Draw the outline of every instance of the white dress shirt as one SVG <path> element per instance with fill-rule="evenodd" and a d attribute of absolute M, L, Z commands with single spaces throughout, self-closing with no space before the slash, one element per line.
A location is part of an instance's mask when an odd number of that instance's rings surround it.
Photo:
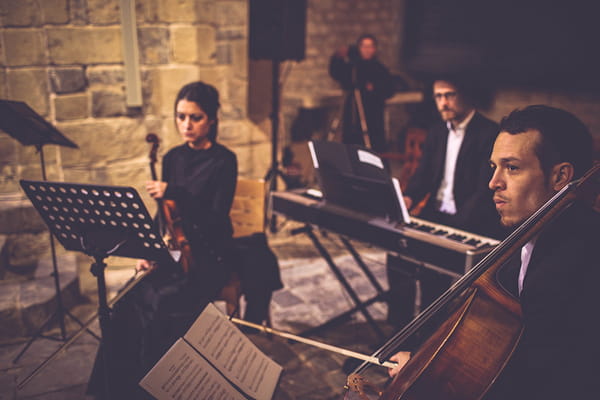
<path fill-rule="evenodd" d="M 462 122 L 454 128 L 449 120 L 447 126 L 449 131 L 448 136 L 445 162 L 444 175 L 437 193 L 436 198 L 438 206 L 438 211 L 453 215 L 457 212 L 453 193 L 454 185 L 454 177 L 457 158 L 465 135 L 466 128 L 468 124 L 474 116 L 474 109 Z"/>
<path fill-rule="evenodd" d="M 523 284 L 527 271 L 533 250 L 535 245 L 536 239 L 534 238 L 523 246 L 521 249 L 521 265 L 519 273 L 518 282 L 518 290 L 519 296 L 523 289 Z"/>

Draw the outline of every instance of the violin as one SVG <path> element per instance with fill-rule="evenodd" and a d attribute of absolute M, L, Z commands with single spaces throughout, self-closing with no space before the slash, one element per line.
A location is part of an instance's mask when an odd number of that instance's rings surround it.
<path fill-rule="evenodd" d="M 600 170 L 600 164 L 596 164 L 581 179 L 571 182 L 549 200 L 482 260 L 404 328 L 373 354 L 382 363 L 399 350 L 402 343 L 435 317 L 441 320 L 433 334 L 427 338 L 384 391 L 372 390 L 378 398 L 386 400 L 409 399 L 479 399 L 486 393 L 510 359 L 519 342 L 523 331 L 521 306 L 518 300 L 501 286 L 497 278 L 499 272 L 506 262 L 551 221 L 577 200 L 584 198 L 594 200 L 598 194 L 597 180 Z M 348 378 L 346 388 L 355 391 L 363 399 L 367 399 L 366 392 L 370 384 L 358 375 L 368 366 L 364 362 Z"/>
<path fill-rule="evenodd" d="M 158 218 L 159 224 L 164 233 L 163 238 L 169 250 L 181 251 L 180 264 L 185 274 L 187 274 L 193 261 L 191 249 L 189 242 L 186 237 L 183 228 L 183 220 L 181 215 L 174 200 L 164 199 L 156 199 L 158 206 Z M 157 135 L 153 133 L 149 133 L 146 137 L 146 141 L 152 144 L 151 149 L 149 154 L 151 175 L 153 180 L 158 180 L 155 167 L 157 160 L 157 153 L 159 145 L 159 139 Z"/>

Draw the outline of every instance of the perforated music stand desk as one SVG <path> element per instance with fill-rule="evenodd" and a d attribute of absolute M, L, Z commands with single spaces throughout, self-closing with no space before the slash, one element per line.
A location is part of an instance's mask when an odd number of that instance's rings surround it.
<path fill-rule="evenodd" d="M 131 187 L 106 186 L 39 181 L 21 180 L 20 184 L 47 225 L 50 231 L 67 250 L 80 251 L 94 258 L 91 268 L 92 274 L 97 278 L 98 286 L 99 316 L 102 335 L 105 387 L 106 398 L 111 398 L 108 369 L 110 355 L 111 341 L 109 325 L 110 311 L 107 301 L 104 271 L 106 265 L 103 260 L 110 255 L 155 261 L 161 263 L 170 263 L 174 261 L 164 243 L 160 234 L 137 191 Z"/>

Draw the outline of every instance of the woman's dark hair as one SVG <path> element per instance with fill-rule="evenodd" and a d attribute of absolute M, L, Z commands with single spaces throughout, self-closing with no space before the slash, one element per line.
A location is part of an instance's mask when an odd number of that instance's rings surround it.
<path fill-rule="evenodd" d="M 218 129 L 218 120 L 217 113 L 220 105 L 219 100 L 219 93 L 213 86 L 200 81 L 196 81 L 187 84 L 181 88 L 177 95 L 174 106 L 174 111 L 176 115 L 177 105 L 181 99 L 196 103 L 207 115 L 210 120 L 214 121 L 210 128 L 208 137 L 211 142 L 215 142 L 216 140 Z"/>
<path fill-rule="evenodd" d="M 567 111 L 543 105 L 534 105 L 521 109 L 517 109 L 513 111 L 500 122 L 500 132 L 506 132 L 510 134 L 518 134 L 533 130 L 539 131 L 541 139 L 535 150 L 545 175 L 547 176 L 553 166 L 562 162 L 568 162 L 574 166 L 574 178 L 579 178 L 592 166 L 593 152 L 593 144 L 591 134 L 585 125 L 576 117 Z"/>

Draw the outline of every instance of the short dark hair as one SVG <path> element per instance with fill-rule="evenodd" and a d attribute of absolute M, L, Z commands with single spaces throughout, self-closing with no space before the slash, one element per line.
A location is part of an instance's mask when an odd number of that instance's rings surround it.
<path fill-rule="evenodd" d="M 209 119 L 215 121 L 211 126 L 208 137 L 211 142 L 215 142 L 216 140 L 218 129 L 218 118 L 217 113 L 220 106 L 219 99 L 219 93 L 213 86 L 201 81 L 196 81 L 184 85 L 179 91 L 176 98 L 174 106 L 174 110 L 176 114 L 177 105 L 180 100 L 185 100 L 196 103 L 207 115 Z"/>
<path fill-rule="evenodd" d="M 356 45 L 359 46 L 363 40 L 368 39 L 372 40 L 374 44 L 377 48 L 378 44 L 378 42 L 375 36 L 371 34 L 367 33 L 363 33 L 365 34 L 360 35 L 356 42 Z"/>
<path fill-rule="evenodd" d="M 574 178 L 579 178 L 592 166 L 593 154 L 593 143 L 591 135 L 587 127 L 574 115 L 564 110 L 544 105 L 533 105 L 522 109 L 516 109 L 500 121 L 500 132 L 506 132 L 510 134 L 520 134 L 534 129 L 541 134 L 541 141 L 535 150 L 545 175 L 547 176 L 553 166 L 562 162 L 568 162 L 574 166 Z"/>
<path fill-rule="evenodd" d="M 487 87 L 477 80 L 469 77 L 465 74 L 461 74 L 457 73 L 453 74 L 448 73 L 446 74 L 439 74 L 431 83 L 431 92 L 433 89 L 435 82 L 441 81 L 449 83 L 456 87 L 457 91 L 467 105 L 476 108 L 483 106 L 487 106 L 489 102 L 485 96 L 488 96 Z"/>

